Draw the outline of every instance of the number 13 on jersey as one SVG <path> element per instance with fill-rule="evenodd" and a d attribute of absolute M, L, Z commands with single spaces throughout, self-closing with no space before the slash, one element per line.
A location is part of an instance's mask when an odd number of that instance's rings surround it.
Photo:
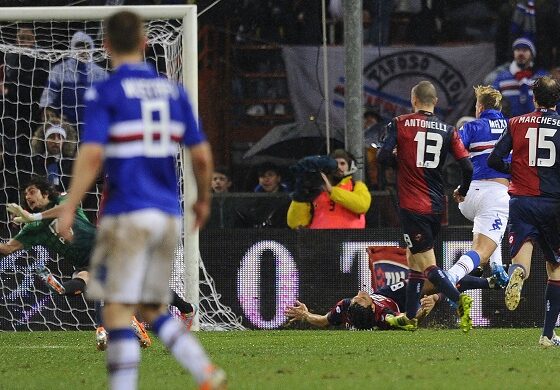
<path fill-rule="evenodd" d="M 424 132 L 420 131 L 416 133 L 414 140 L 417 144 L 416 161 L 416 166 L 430 169 L 438 167 L 440 160 L 440 155 L 443 144 L 443 138 L 441 134 L 434 132 Z"/>

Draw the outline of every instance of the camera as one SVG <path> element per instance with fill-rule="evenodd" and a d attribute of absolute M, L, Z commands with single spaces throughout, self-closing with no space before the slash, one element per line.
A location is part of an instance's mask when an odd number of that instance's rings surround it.
<path fill-rule="evenodd" d="M 328 156 L 309 156 L 300 160 L 294 165 L 290 169 L 295 178 L 294 191 L 290 194 L 293 200 L 301 202 L 309 202 L 316 198 L 321 193 L 324 182 L 321 175 L 321 172 L 327 175 L 335 172 L 338 168 L 336 160 Z"/>

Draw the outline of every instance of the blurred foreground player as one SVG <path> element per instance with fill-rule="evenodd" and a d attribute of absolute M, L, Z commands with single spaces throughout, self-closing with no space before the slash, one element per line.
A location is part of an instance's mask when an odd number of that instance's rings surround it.
<path fill-rule="evenodd" d="M 193 208 L 195 219 L 194 229 L 198 228 L 208 219 L 210 200 L 210 180 L 213 167 L 210 148 L 193 112 L 186 93 L 179 85 L 159 76 L 153 67 L 142 61 L 146 40 L 142 22 L 137 15 L 129 11 L 119 11 L 104 21 L 105 45 L 114 69 L 110 78 L 87 90 L 86 99 L 84 134 L 69 191 L 69 199 L 59 220 L 60 233 L 72 240 L 71 227 L 75 209 L 103 166 L 107 177 L 108 192 L 91 265 L 92 279 L 88 293 L 92 298 L 104 300 L 104 321 L 110 336 L 106 354 L 110 388 L 116 389 L 137 389 L 140 352 L 138 344 L 133 341 L 133 333 L 126 325 L 127 317 L 138 311 L 141 317 L 153 326 L 154 331 L 180 364 L 190 371 L 201 388 L 208 389 L 225 388 L 226 374 L 212 364 L 196 338 L 185 329 L 182 323 L 167 312 L 166 307 L 170 297 L 168 285 L 171 274 L 174 251 L 179 241 L 181 226 L 181 215 L 177 188 L 176 157 L 181 144 L 188 145 L 197 187 L 197 196 Z"/>

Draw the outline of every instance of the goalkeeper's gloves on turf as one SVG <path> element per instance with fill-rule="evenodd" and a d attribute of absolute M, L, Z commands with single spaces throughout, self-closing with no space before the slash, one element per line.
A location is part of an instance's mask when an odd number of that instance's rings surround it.
<path fill-rule="evenodd" d="M 42 213 L 30 213 L 22 208 L 19 204 L 11 203 L 7 205 L 7 211 L 14 216 L 13 221 L 18 224 L 30 223 L 31 222 L 38 221 L 42 219 Z"/>

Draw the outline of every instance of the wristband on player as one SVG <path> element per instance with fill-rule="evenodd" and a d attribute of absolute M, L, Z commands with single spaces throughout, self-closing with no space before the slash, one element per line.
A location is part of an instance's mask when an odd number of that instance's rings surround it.
<path fill-rule="evenodd" d="M 35 221 L 39 221 L 43 219 L 42 213 L 32 213 L 34 214 L 30 214 L 32 220 Z"/>

